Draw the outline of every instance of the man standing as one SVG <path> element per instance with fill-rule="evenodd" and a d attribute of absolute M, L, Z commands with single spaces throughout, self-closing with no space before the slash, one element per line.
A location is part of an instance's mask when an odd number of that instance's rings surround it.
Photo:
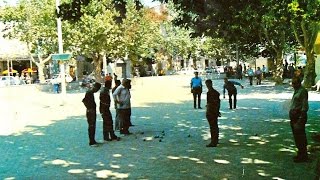
<path fill-rule="evenodd" d="M 112 116 L 110 110 L 111 99 L 110 96 L 110 91 L 112 83 L 112 79 L 106 79 L 105 84 L 105 86 L 100 93 L 100 108 L 99 108 L 101 115 L 103 119 L 103 136 L 105 141 L 120 140 L 115 134 L 113 128 L 113 123 Z"/>
<path fill-rule="evenodd" d="M 253 85 L 253 81 L 254 73 L 253 69 L 249 66 L 248 65 L 247 75 L 248 73 L 249 82 L 251 86 Z"/>
<path fill-rule="evenodd" d="M 294 162 L 298 163 L 299 162 L 305 162 L 308 160 L 307 149 L 307 141 L 305 129 L 305 125 L 307 121 L 307 112 L 309 108 L 308 101 L 308 92 L 301 84 L 301 79 L 298 77 L 293 77 L 292 82 L 292 86 L 294 89 L 294 93 L 292 99 L 291 99 L 289 115 L 290 119 L 290 123 L 295 143 L 298 150 L 297 156 L 294 157 Z"/>
<path fill-rule="evenodd" d="M 205 83 L 208 89 L 207 96 L 206 115 L 206 117 L 210 127 L 211 140 L 210 144 L 206 145 L 206 147 L 216 147 L 218 143 L 219 132 L 218 123 L 218 118 L 220 114 L 219 109 L 220 111 L 220 93 L 214 89 L 212 85 L 212 81 L 209 79 L 205 81 Z"/>
<path fill-rule="evenodd" d="M 194 76 L 191 80 L 190 86 L 191 84 L 191 91 L 193 95 L 194 104 L 194 108 L 195 110 L 197 106 L 196 105 L 196 100 L 198 97 L 198 109 L 202 109 L 201 106 L 201 101 L 202 85 L 202 79 L 198 76 L 198 72 L 195 72 L 195 78 Z"/>
<path fill-rule="evenodd" d="M 100 90 L 101 84 L 96 82 L 93 86 L 93 88 L 87 91 L 83 100 L 82 101 L 84 104 L 86 108 L 86 114 L 88 125 L 89 144 L 89 145 L 94 147 L 98 144 L 95 140 L 96 122 L 96 105 L 94 97 L 94 93 L 95 93 Z"/>
<path fill-rule="evenodd" d="M 129 131 L 130 122 L 131 108 L 131 95 L 129 90 L 131 87 L 130 80 L 126 79 L 123 79 L 122 84 L 114 91 L 113 96 L 114 99 L 117 104 L 118 113 L 118 117 L 120 122 L 120 134 L 124 134 L 127 135 L 131 134 Z"/>
<path fill-rule="evenodd" d="M 229 98 L 229 108 L 232 109 L 232 96 L 234 96 L 234 101 L 233 108 L 236 109 L 237 97 L 236 98 L 237 94 L 237 90 L 235 86 L 235 85 L 239 85 L 243 90 L 243 86 L 238 82 L 233 81 L 229 81 L 228 78 L 224 78 L 223 96 L 224 99 L 225 97 L 225 89 L 227 89 Z"/>

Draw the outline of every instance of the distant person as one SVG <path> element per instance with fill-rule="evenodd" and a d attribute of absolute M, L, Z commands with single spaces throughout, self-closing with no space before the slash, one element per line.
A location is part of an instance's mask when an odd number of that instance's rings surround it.
<path fill-rule="evenodd" d="M 89 144 L 90 146 L 94 147 L 98 145 L 99 144 L 95 141 L 96 123 L 96 105 L 94 97 L 94 93 L 98 92 L 101 87 L 101 84 L 96 82 L 93 86 L 93 88 L 88 90 L 85 95 L 84 99 L 82 101 L 84 104 L 86 108 L 86 114 L 88 125 Z"/>
<path fill-rule="evenodd" d="M 201 101 L 202 85 L 202 80 L 199 76 L 199 73 L 197 72 L 195 72 L 195 78 L 194 76 L 191 80 L 190 87 L 191 85 L 191 91 L 193 95 L 194 105 L 194 109 L 196 109 L 197 107 L 197 103 L 195 102 L 199 102 L 198 103 L 198 109 L 202 109 L 201 106 Z"/>
<path fill-rule="evenodd" d="M 293 78 L 294 77 L 294 73 L 295 69 L 294 68 L 293 63 L 291 63 L 288 68 L 290 78 Z"/>
<path fill-rule="evenodd" d="M 261 71 L 262 69 L 262 74 L 263 78 L 266 78 L 268 75 L 268 68 L 264 65 L 263 64 Z"/>
<path fill-rule="evenodd" d="M 116 111 L 115 124 L 115 130 L 120 130 L 120 122 L 118 114 L 119 114 L 118 111 L 118 106 L 115 99 L 114 100 L 114 106 Z M 115 77 L 115 86 L 116 87 L 112 88 L 112 95 L 114 92 L 118 87 L 119 86 L 121 85 L 121 81 L 116 79 Z"/>
<path fill-rule="evenodd" d="M 208 145 L 205 146 L 210 147 L 216 147 L 218 143 L 219 136 L 218 119 L 219 115 L 220 117 L 220 111 L 219 113 L 220 107 L 220 93 L 212 87 L 212 80 L 209 79 L 205 81 L 205 83 L 208 89 L 207 96 L 206 115 L 206 117 L 210 127 L 211 141 Z"/>
<path fill-rule="evenodd" d="M 124 134 L 127 135 L 131 134 L 129 131 L 130 124 L 131 108 L 131 95 L 129 90 L 131 85 L 130 84 L 130 80 L 127 79 L 123 79 L 121 85 L 117 87 L 113 94 L 113 97 L 116 103 L 117 103 L 118 117 L 120 121 L 120 134 Z"/>
<path fill-rule="evenodd" d="M 229 99 L 229 109 L 236 109 L 237 99 L 237 90 L 235 86 L 235 85 L 239 85 L 242 89 L 244 88 L 239 82 L 233 81 L 228 80 L 228 78 L 224 78 L 223 94 L 223 98 L 225 98 L 225 91 L 227 88 Z M 233 100 L 233 107 L 232 104 L 232 95 L 234 99 Z"/>
<path fill-rule="evenodd" d="M 262 70 L 261 72 L 260 67 L 257 67 L 257 70 L 255 72 L 256 79 L 256 83 L 257 85 L 261 85 L 262 75 Z"/>
<path fill-rule="evenodd" d="M 249 82 L 251 86 L 253 85 L 253 81 L 254 73 L 253 69 L 249 66 L 247 72 L 249 80 Z"/>
<path fill-rule="evenodd" d="M 290 123 L 295 143 L 298 150 L 297 156 L 294 157 L 293 161 L 297 163 L 301 162 L 305 162 L 308 161 L 307 146 L 307 140 L 306 136 L 305 127 L 307 120 L 307 112 L 309 108 L 308 101 L 308 92 L 301 84 L 301 79 L 298 77 L 294 77 L 292 80 L 292 86 L 294 89 L 293 97 L 292 97 L 290 105 L 289 118 L 290 116 Z"/>
<path fill-rule="evenodd" d="M 242 80 L 242 72 L 243 68 L 242 70 L 242 65 L 240 64 L 238 65 L 236 70 L 237 70 L 238 79 L 241 80 Z"/>
<path fill-rule="evenodd" d="M 114 132 L 113 125 L 112 115 L 110 111 L 111 98 L 110 97 L 110 91 L 112 83 L 112 79 L 106 79 L 104 88 L 100 91 L 100 105 L 99 109 L 103 120 L 103 137 L 105 141 L 120 140 L 120 138 L 116 136 Z"/>

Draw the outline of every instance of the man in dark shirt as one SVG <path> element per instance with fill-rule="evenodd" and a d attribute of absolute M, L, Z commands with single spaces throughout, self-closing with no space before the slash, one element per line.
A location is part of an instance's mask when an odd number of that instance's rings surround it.
<path fill-rule="evenodd" d="M 113 124 L 112 115 L 110 111 L 111 98 L 110 97 L 110 91 L 112 83 L 112 79 L 106 79 L 104 88 L 100 91 L 100 98 L 99 96 L 100 101 L 100 105 L 99 109 L 103 120 L 103 136 L 105 141 L 120 140 L 120 138 L 115 135 L 113 128 Z"/>
<path fill-rule="evenodd" d="M 227 89 L 229 97 L 229 108 L 232 109 L 232 96 L 234 96 L 234 101 L 233 108 L 236 109 L 237 97 L 236 98 L 237 94 L 237 90 L 235 86 L 235 85 L 239 85 L 243 90 L 243 86 L 238 82 L 233 81 L 229 81 L 228 78 L 224 78 L 223 96 L 224 99 L 225 97 L 225 89 Z"/>
<path fill-rule="evenodd" d="M 290 123 L 296 146 L 298 150 L 298 154 L 294 158 L 294 162 L 304 162 L 308 161 L 307 148 L 307 141 L 305 129 L 305 125 L 307 121 L 307 112 L 309 108 L 308 101 L 308 92 L 301 84 L 301 79 L 298 77 L 293 77 L 292 82 L 292 87 L 294 88 L 294 92 L 290 105 L 289 118 L 290 116 Z"/>
<path fill-rule="evenodd" d="M 214 89 L 212 85 L 212 81 L 209 79 L 205 81 L 205 83 L 208 89 L 207 96 L 206 116 L 207 119 L 210 127 L 211 140 L 210 144 L 206 145 L 208 147 L 216 147 L 218 143 L 219 132 L 218 123 L 218 118 L 220 115 L 220 111 L 219 113 L 220 107 L 220 93 Z"/>
<path fill-rule="evenodd" d="M 82 101 L 84 104 L 86 108 L 86 114 L 88 125 L 89 144 L 91 146 L 97 146 L 98 143 L 95 140 L 96 122 L 96 105 L 94 97 L 94 93 L 95 93 L 100 90 L 101 84 L 99 83 L 95 83 L 93 86 L 93 88 L 87 91 L 83 100 Z"/>

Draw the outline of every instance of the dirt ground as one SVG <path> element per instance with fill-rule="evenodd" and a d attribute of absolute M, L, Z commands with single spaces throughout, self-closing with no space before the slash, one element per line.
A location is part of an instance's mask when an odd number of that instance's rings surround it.
<path fill-rule="evenodd" d="M 293 163 L 292 158 L 296 152 L 288 117 L 288 104 L 291 98 L 293 91 L 289 85 L 275 86 L 270 81 L 263 81 L 261 86 L 249 86 L 247 79 L 240 81 L 246 88 L 238 90 L 238 109 L 229 111 L 227 99 L 223 99 L 222 93 L 223 79 L 213 79 L 214 86 L 221 94 L 221 110 L 222 116 L 219 120 L 220 136 L 220 144 L 215 148 L 208 148 L 204 146 L 209 143 L 209 128 L 205 117 L 206 89 L 202 95 L 202 109 L 193 109 L 192 95 L 189 87 L 192 76 L 173 75 L 169 76 L 132 78 L 132 121 L 134 126 L 129 129 L 134 134 L 127 136 L 121 136 L 121 141 L 106 142 L 95 148 L 88 146 L 87 124 L 85 116 L 85 109 L 81 101 L 84 96 L 85 89 L 76 89 L 69 91 L 66 96 L 49 92 L 40 91 L 36 85 L 29 85 L 0 88 L 0 155 L 0 179 L 93 179 L 97 178 L 120 179 L 286 179 L 302 179 L 311 180 L 319 178 L 319 143 L 312 140 L 311 136 L 315 133 L 320 131 L 320 93 L 310 91 L 307 131 L 310 162 L 306 163 Z M 102 118 L 98 113 L 96 140 L 102 142 Z M 111 106 L 112 114 L 116 114 L 113 106 Z M 98 93 L 95 98 L 98 102 Z"/>

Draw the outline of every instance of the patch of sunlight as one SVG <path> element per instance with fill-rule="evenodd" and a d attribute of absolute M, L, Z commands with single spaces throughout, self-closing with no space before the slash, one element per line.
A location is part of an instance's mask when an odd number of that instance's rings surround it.
<path fill-rule="evenodd" d="M 258 153 L 255 152 L 251 152 L 248 154 L 254 155 Z"/>
<path fill-rule="evenodd" d="M 105 164 L 101 162 L 99 162 L 95 165 L 101 166 L 105 166 Z"/>
<path fill-rule="evenodd" d="M 229 142 L 233 143 L 237 143 L 238 141 L 234 139 L 229 139 Z"/>
<path fill-rule="evenodd" d="M 45 161 L 44 164 L 59 165 L 61 165 L 63 167 L 67 167 L 71 165 L 77 165 L 80 163 L 76 163 L 72 162 L 59 159 L 56 159 L 52 161 Z"/>
<path fill-rule="evenodd" d="M 218 128 L 224 129 L 237 130 L 242 130 L 242 128 L 238 126 L 232 126 L 222 125 Z"/>
<path fill-rule="evenodd" d="M 138 149 L 136 148 L 129 148 L 132 150 L 136 151 Z"/>
<path fill-rule="evenodd" d="M 227 117 L 219 117 L 219 120 L 223 120 L 228 119 Z"/>
<path fill-rule="evenodd" d="M 261 137 L 257 136 L 250 136 L 249 139 L 254 140 L 261 140 Z"/>
<path fill-rule="evenodd" d="M 271 135 L 269 136 L 271 137 L 276 137 L 280 134 L 273 134 Z"/>
<path fill-rule="evenodd" d="M 42 157 L 38 156 L 34 156 L 29 159 L 35 160 L 44 159 Z"/>
<path fill-rule="evenodd" d="M 179 123 L 178 123 L 176 127 L 188 127 L 190 126 L 185 124 Z"/>
<path fill-rule="evenodd" d="M 250 109 L 257 110 L 261 109 L 262 108 L 253 107 Z"/>
<path fill-rule="evenodd" d="M 270 164 L 270 162 L 257 159 L 254 159 L 253 163 L 256 164 Z"/>
<path fill-rule="evenodd" d="M 278 177 L 274 177 L 271 179 L 280 180 L 285 180 L 285 179 Z"/>
<path fill-rule="evenodd" d="M 206 163 L 202 161 L 198 161 L 195 163 L 200 164 L 206 164 Z"/>
<path fill-rule="evenodd" d="M 259 141 L 255 143 L 262 145 L 267 143 L 268 142 L 270 141 Z"/>
<path fill-rule="evenodd" d="M 213 161 L 220 164 L 229 164 L 230 162 L 226 160 L 222 160 L 216 159 Z"/>
<path fill-rule="evenodd" d="M 86 172 L 82 169 L 71 169 L 67 171 L 69 172 L 67 173 L 74 174 L 80 174 Z"/>
<path fill-rule="evenodd" d="M 236 135 L 241 136 L 245 136 L 249 134 L 240 133 L 236 133 Z"/>
<path fill-rule="evenodd" d="M 279 151 L 282 152 L 290 152 L 294 153 L 295 151 L 292 149 L 284 148 L 280 148 Z"/>
<path fill-rule="evenodd" d="M 245 144 L 250 147 L 254 146 L 254 144 Z"/>
<path fill-rule="evenodd" d="M 110 167 L 116 169 L 120 169 L 120 166 L 118 165 L 114 165 L 110 164 Z"/>
<path fill-rule="evenodd" d="M 120 154 L 113 154 L 113 157 L 122 157 L 122 155 Z"/>
<path fill-rule="evenodd" d="M 127 165 L 130 167 L 134 167 L 136 165 L 130 164 Z"/>
<path fill-rule="evenodd" d="M 157 160 L 157 158 L 155 157 L 151 157 L 148 159 Z"/>
<path fill-rule="evenodd" d="M 151 119 L 151 117 L 141 116 L 143 117 L 139 117 L 139 118 L 144 119 Z"/>
<path fill-rule="evenodd" d="M 242 159 L 241 163 L 244 164 L 252 164 L 253 162 L 254 161 L 250 158 L 242 158 Z"/>
<path fill-rule="evenodd" d="M 269 174 L 268 174 L 263 170 L 256 170 L 258 171 L 258 175 L 265 177 L 267 177 L 271 175 Z"/>
<path fill-rule="evenodd" d="M 149 136 L 150 137 L 144 137 L 143 140 L 145 141 L 149 141 L 153 140 L 153 137 Z"/>
<path fill-rule="evenodd" d="M 4 180 L 13 180 L 17 178 L 14 177 L 6 177 L 8 178 L 4 178 Z"/>
<path fill-rule="evenodd" d="M 175 160 L 182 159 L 180 157 L 172 156 L 167 156 L 168 159 Z"/>
<path fill-rule="evenodd" d="M 196 150 L 187 150 L 187 152 L 194 152 Z"/>
<path fill-rule="evenodd" d="M 166 119 L 170 119 L 170 117 L 169 116 L 165 116 L 162 118 Z"/>
<path fill-rule="evenodd" d="M 291 120 L 285 119 L 269 119 L 264 121 L 269 122 L 280 123 L 284 122 L 288 122 Z"/>
<path fill-rule="evenodd" d="M 130 177 L 129 176 L 129 174 L 127 173 L 122 173 L 114 172 L 110 170 L 100 170 L 102 171 L 97 171 L 95 172 L 98 179 L 99 178 L 109 178 L 113 179 L 111 177 L 122 179 Z"/>
<path fill-rule="evenodd" d="M 200 159 L 196 158 L 189 158 L 189 160 L 196 161 L 200 161 Z"/>
<path fill-rule="evenodd" d="M 33 132 L 35 133 L 31 133 L 36 136 L 41 136 L 46 135 L 42 132 Z"/>

